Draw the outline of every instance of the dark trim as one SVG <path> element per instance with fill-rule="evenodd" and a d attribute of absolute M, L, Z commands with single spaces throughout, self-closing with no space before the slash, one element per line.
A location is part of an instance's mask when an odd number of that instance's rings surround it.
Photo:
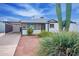
<path fill-rule="evenodd" d="M 58 21 L 53 19 L 52 19 L 47 22 L 49 23 L 58 23 Z"/>
<path fill-rule="evenodd" d="M 76 22 L 72 22 L 72 21 L 70 22 L 76 24 Z"/>

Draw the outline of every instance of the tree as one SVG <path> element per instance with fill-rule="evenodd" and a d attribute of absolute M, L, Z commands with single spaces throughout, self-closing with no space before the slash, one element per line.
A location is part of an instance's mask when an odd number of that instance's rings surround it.
<path fill-rule="evenodd" d="M 61 7 L 61 6 L 58 2 L 56 5 L 56 11 L 58 19 L 59 29 L 59 31 L 63 31 L 63 27 L 62 18 Z"/>
<path fill-rule="evenodd" d="M 66 22 L 65 27 L 65 31 L 69 31 L 70 24 L 71 18 L 71 13 L 72 5 L 69 3 L 67 3 L 66 6 Z"/>

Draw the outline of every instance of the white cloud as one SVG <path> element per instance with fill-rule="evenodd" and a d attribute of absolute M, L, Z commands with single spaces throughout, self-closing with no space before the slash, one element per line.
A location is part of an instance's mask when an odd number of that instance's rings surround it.
<path fill-rule="evenodd" d="M 39 11 L 38 11 L 28 4 L 20 4 L 18 5 L 26 8 L 25 10 L 19 10 L 15 12 L 17 14 L 23 16 L 31 17 L 34 16 L 39 16 L 39 17 L 44 15 Z M 28 9 L 28 10 L 27 11 L 27 9 Z"/>
<path fill-rule="evenodd" d="M 21 19 L 14 17 L 7 17 L 6 15 L 6 19 L 10 21 L 12 20 L 13 21 L 20 21 Z"/>
<path fill-rule="evenodd" d="M 16 12 L 14 11 L 18 11 L 18 10 L 6 4 L 2 5 L 2 7 L 3 8 L 14 13 Z"/>
<path fill-rule="evenodd" d="M 33 9 L 29 9 L 31 10 L 26 11 L 28 10 L 24 10 L 16 11 L 16 14 L 23 16 L 31 17 L 34 16 L 42 16 L 42 14 Z"/>
<path fill-rule="evenodd" d="M 15 15 L 19 15 L 29 17 L 35 16 L 36 17 L 40 17 L 44 15 L 39 11 L 33 8 L 31 5 L 27 4 L 16 4 L 18 5 L 25 8 L 24 10 L 22 9 L 19 10 L 13 7 L 6 4 L 5 6 L 4 4 L 4 8 L 5 8 L 9 11 L 15 14 Z M 12 18 L 11 17 L 11 19 L 12 19 Z M 13 19 L 14 19 L 14 18 L 13 17 Z"/>
<path fill-rule="evenodd" d="M 14 17 L 7 16 L 3 17 L 0 17 L 0 21 L 20 21 L 21 19 Z"/>

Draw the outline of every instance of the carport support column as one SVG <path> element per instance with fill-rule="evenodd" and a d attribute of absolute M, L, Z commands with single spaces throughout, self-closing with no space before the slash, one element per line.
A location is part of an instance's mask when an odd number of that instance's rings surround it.
<path fill-rule="evenodd" d="M 47 22 L 45 25 L 45 30 L 48 31 L 49 31 L 49 24 Z"/>

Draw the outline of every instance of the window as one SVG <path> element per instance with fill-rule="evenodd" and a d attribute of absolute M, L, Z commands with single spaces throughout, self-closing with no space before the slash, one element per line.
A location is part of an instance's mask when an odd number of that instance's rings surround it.
<path fill-rule="evenodd" d="M 27 28 L 31 28 L 34 29 L 34 24 L 27 24 Z"/>
<path fill-rule="evenodd" d="M 50 28 L 54 28 L 54 24 L 50 24 Z"/>
<path fill-rule="evenodd" d="M 26 24 L 22 24 L 22 29 L 26 29 Z"/>
<path fill-rule="evenodd" d="M 23 24 L 22 27 L 23 29 L 27 29 L 31 27 L 33 30 L 40 30 L 41 28 L 41 24 L 35 24 L 29 23 L 27 24 Z"/>
<path fill-rule="evenodd" d="M 35 24 L 34 30 L 35 29 L 36 30 L 40 30 L 41 29 L 41 25 L 39 24 Z"/>

